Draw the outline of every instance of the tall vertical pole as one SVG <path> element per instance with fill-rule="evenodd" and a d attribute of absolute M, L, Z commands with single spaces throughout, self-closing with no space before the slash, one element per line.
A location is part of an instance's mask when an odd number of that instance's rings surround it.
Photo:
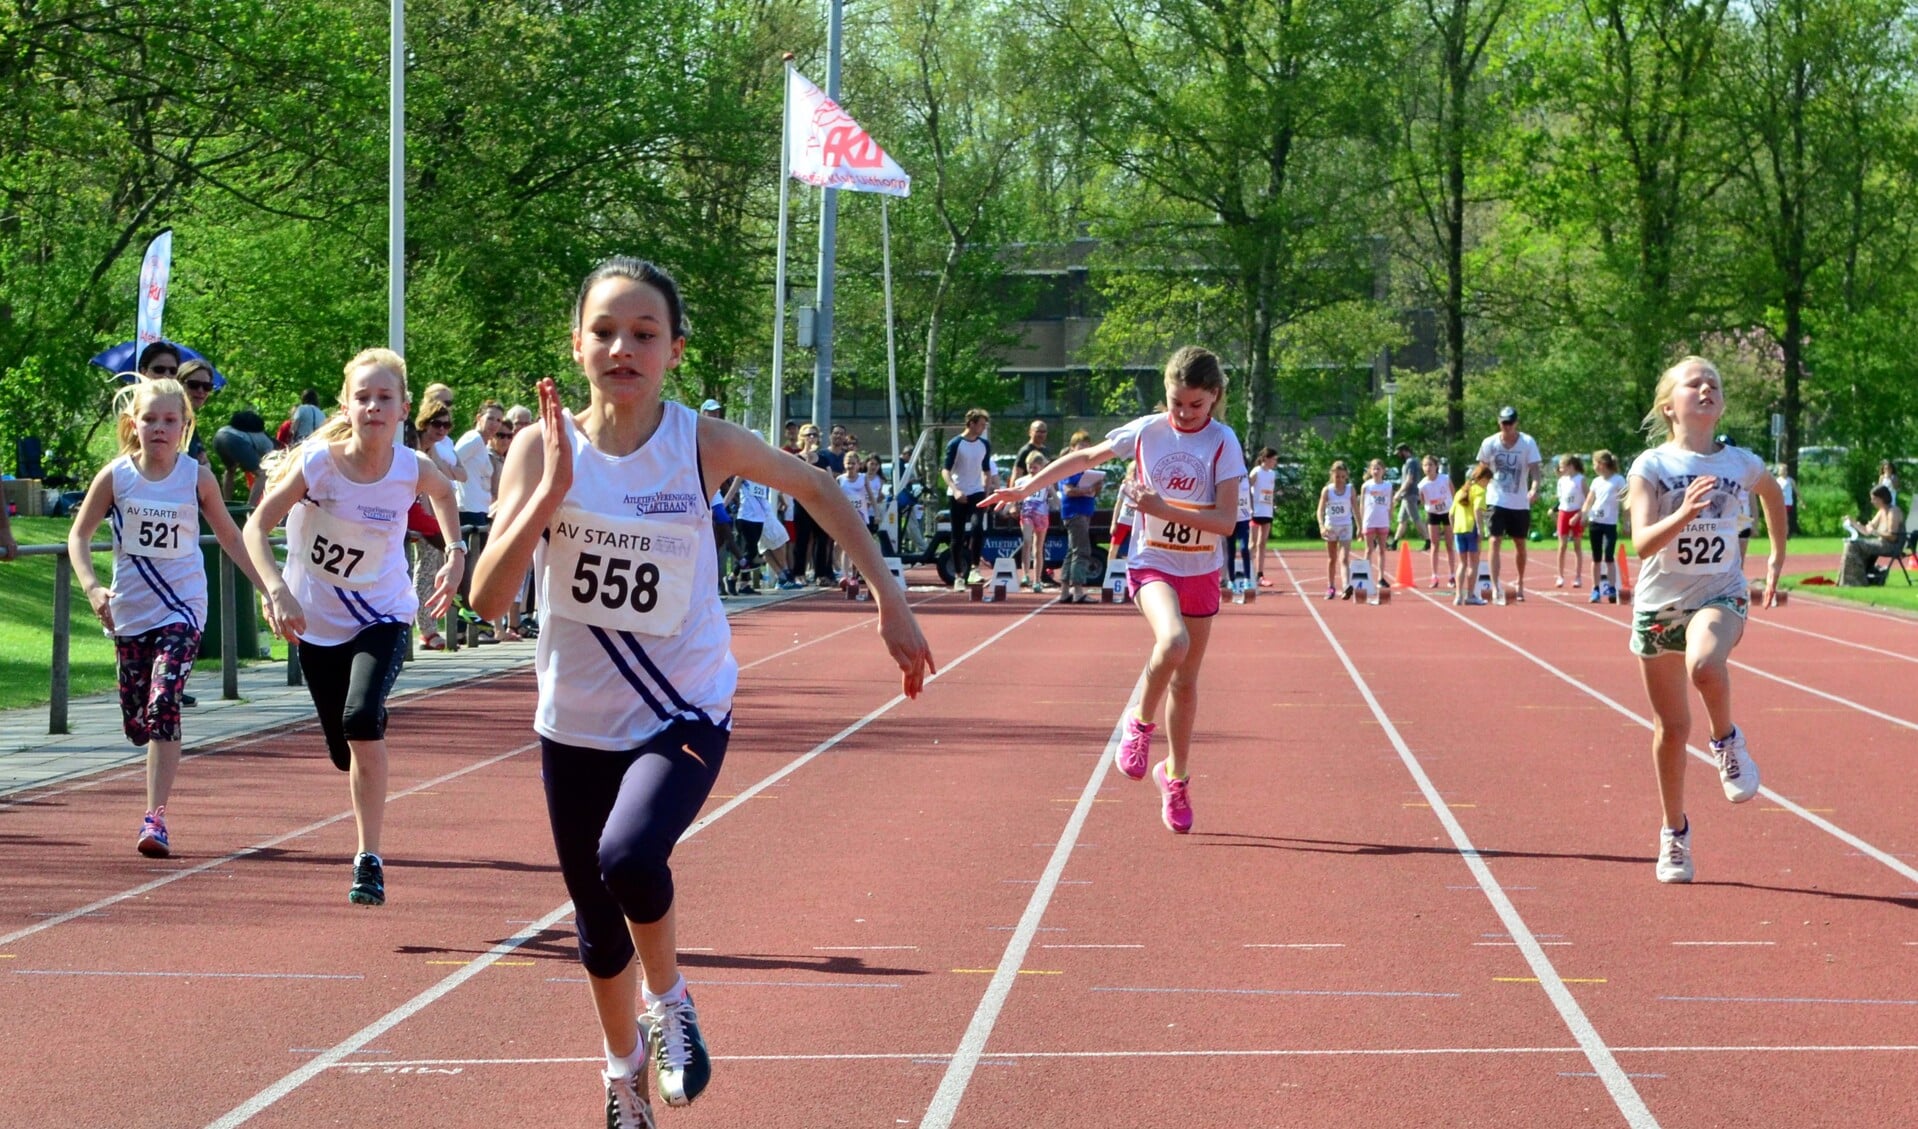
<path fill-rule="evenodd" d="M 815 322 L 815 379 L 813 401 L 813 422 L 825 432 L 830 429 L 832 410 L 833 308 L 837 204 L 837 189 L 824 188 L 819 243 L 819 262 Z M 840 77 L 842 46 L 843 0 L 831 0 L 830 7 L 826 95 L 836 103 L 840 100 Z"/>
<path fill-rule="evenodd" d="M 788 218 L 790 183 L 791 78 L 794 65 L 792 53 L 785 53 L 784 58 L 785 80 L 780 141 L 779 205 L 776 262 L 775 324 L 773 342 L 771 386 L 771 418 L 767 434 L 771 443 L 777 447 L 783 443 L 783 417 L 785 410 L 785 395 L 783 386 Z"/>
<path fill-rule="evenodd" d="M 897 514 L 898 492 L 904 481 L 904 473 L 900 463 L 895 339 L 888 208 L 886 195 L 880 195 L 882 227 L 882 263 L 887 352 L 888 390 L 888 409 L 890 436 L 893 495 L 889 502 L 885 525 L 889 537 L 896 537 L 898 531 Z"/>
<path fill-rule="evenodd" d="M 390 75 L 389 166 L 389 348 L 403 357 L 405 353 L 404 277 L 405 185 L 404 93 L 405 71 L 404 0 L 391 0 L 389 65 Z M 403 429 L 395 429 L 395 442 L 399 443 Z"/>

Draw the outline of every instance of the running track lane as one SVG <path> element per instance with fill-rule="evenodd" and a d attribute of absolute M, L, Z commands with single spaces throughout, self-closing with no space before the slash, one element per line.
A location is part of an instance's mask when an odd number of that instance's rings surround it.
<path fill-rule="evenodd" d="M 1887 1124 L 1887 1078 L 1908 1077 L 1918 1033 L 1908 990 L 1911 933 L 1898 875 L 1847 854 L 1837 840 L 1784 812 L 1765 813 L 1762 799 L 1734 809 L 1719 796 L 1716 776 L 1698 765 L 1688 783 L 1700 880 L 1691 887 L 1658 885 L 1650 873 L 1658 820 L 1646 730 L 1466 624 L 1447 603 L 1401 600 L 1333 624 L 1384 707 L 1429 755 L 1434 781 L 1483 832 L 1476 839 L 1539 933 L 1566 943 L 1552 951 L 1568 976 L 1591 982 L 1574 988 L 1589 1017 L 1662 1124 Z M 1637 683 L 1621 626 L 1592 622 L 1603 636 L 1588 639 L 1565 612 L 1536 597 L 1527 606 L 1460 610 L 1535 652 L 1562 626 L 1570 637 L 1548 644 L 1583 658 L 1599 678 L 1607 659 Z M 1475 705 L 1470 717 L 1502 717 L 1506 723 L 1457 725 L 1461 692 Z M 1407 660 L 1407 656 L 1447 655 L 1443 672 Z M 1537 991 L 1517 970 L 1507 982 L 1517 991 Z M 1901 1051 L 1799 1048 L 1905 1046 Z"/>
<path fill-rule="evenodd" d="M 379 912 L 347 906 L 342 895 L 350 823 L 230 862 L 5 945 L 0 964 L 15 1003 L 0 1021 L 0 1045 L 27 1050 L 20 1075 L 37 1079 L 23 1114 L 26 1124 L 72 1124 L 109 1121 L 199 1125 L 283 1071 L 293 1049 L 327 1045 L 358 1026 L 357 1013 L 379 1014 L 463 960 L 514 930 L 493 925 L 564 897 L 552 868 L 536 776 L 523 756 L 399 798 L 399 794 L 527 743 L 531 681 L 526 676 L 410 708 L 395 723 L 395 766 L 387 851 L 392 904 Z M 49 864 L 15 870 L 28 879 L 13 919 L 31 921 L 100 899 L 105 888 L 124 891 L 341 812 L 342 783 L 309 731 L 263 749 L 206 760 L 179 790 L 191 814 L 180 826 L 183 857 L 155 864 L 130 851 L 127 810 L 139 807 L 138 780 L 78 793 L 8 813 L 11 841 L 41 846 Z M 738 651 L 749 664 L 791 646 L 793 630 L 810 639 L 847 623 L 871 623 L 870 606 L 809 600 L 809 606 L 741 621 Z M 882 703 L 898 683 L 867 628 L 864 665 L 841 668 L 856 684 L 840 688 L 842 709 Z M 924 620 L 938 654 L 947 662 L 1000 624 L 980 618 L 932 615 Z M 785 739 L 812 741 L 831 735 L 834 719 L 815 715 L 785 728 Z M 103 1088 L 91 1048 L 116 1046 L 115 1085 Z M 748 671 L 741 704 L 770 696 L 766 676 Z M 193 1047 L 198 1068 L 182 1071 L 179 1055 Z M 557 938 L 533 946 L 571 948 Z"/>

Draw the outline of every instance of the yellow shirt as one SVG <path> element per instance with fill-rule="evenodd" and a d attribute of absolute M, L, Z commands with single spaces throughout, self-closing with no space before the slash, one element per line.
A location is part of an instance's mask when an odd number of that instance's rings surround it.
<path fill-rule="evenodd" d="M 1452 533 L 1477 533 L 1479 516 L 1483 511 L 1486 499 L 1486 490 L 1484 486 L 1469 482 L 1455 493 L 1450 519 Z"/>

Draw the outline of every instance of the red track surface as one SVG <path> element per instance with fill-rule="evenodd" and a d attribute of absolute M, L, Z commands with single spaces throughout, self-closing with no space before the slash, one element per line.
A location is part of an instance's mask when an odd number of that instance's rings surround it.
<path fill-rule="evenodd" d="M 1105 768 L 1106 743 L 1136 681 L 1147 633 L 1131 609 L 1048 607 L 1030 595 L 992 606 L 938 596 L 920 610 L 944 673 L 918 702 L 893 706 L 812 759 L 794 762 L 893 700 L 898 681 L 867 626 L 790 649 L 870 617 L 870 606 L 817 597 L 736 620 L 742 683 L 730 760 L 705 822 L 677 853 L 684 961 L 717 1062 L 714 1087 L 689 1110 L 660 1110 L 663 1126 L 933 1126 L 1618 1125 L 1724 1126 L 1909 1125 L 1918 1099 L 1918 837 L 1901 771 L 1918 744 L 1911 684 L 1918 623 L 1799 602 L 1755 616 L 1738 655 L 1738 709 L 1771 793 L 1734 809 L 1702 763 L 1689 778 L 1699 882 L 1666 888 L 1651 878 L 1658 819 L 1646 728 L 1644 698 L 1618 609 L 1536 595 L 1526 606 L 1464 610 L 1406 594 L 1378 609 L 1287 596 L 1223 610 L 1207 665 L 1191 837 L 1175 838 L 1158 825 L 1156 793 Z M 131 852 L 141 781 L 133 777 L 0 810 L 8 883 L 0 893 L 0 1084 L 14 1125 L 259 1125 L 594 1125 L 601 1122 L 597 1040 L 549 847 L 530 730 L 530 675 L 405 703 L 395 714 L 386 908 L 346 905 L 346 790 L 309 729 L 187 762 L 173 807 L 177 858 L 153 864 Z M 73 911 L 200 867 L 200 871 L 63 921 Z M 1484 860 L 1481 884 L 1445 822 Z M 1310 591 L 1319 561 L 1287 557 Z M 548 917 L 557 926 L 503 946 Z"/>

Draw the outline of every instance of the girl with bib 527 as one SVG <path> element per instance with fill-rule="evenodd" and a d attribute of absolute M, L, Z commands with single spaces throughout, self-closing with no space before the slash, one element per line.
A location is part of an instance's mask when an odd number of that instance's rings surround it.
<path fill-rule="evenodd" d="M 678 287 L 666 271 L 643 260 L 613 257 L 586 276 L 572 314 L 572 351 L 590 386 L 590 402 L 576 414 L 562 409 L 553 380 L 539 383 L 540 418 L 507 454 L 490 545 L 475 570 L 471 604 L 485 617 L 504 609 L 529 565 L 535 570 L 543 619 L 537 647 L 538 704 L 533 726 L 539 736 L 549 818 L 604 1046 L 607 1125 L 628 1129 L 653 1126 L 646 1076 L 652 1074 L 668 1104 L 687 1105 L 708 1085 L 712 1066 L 677 958 L 672 850 L 711 792 L 729 744 L 738 669 L 718 592 L 716 556 L 706 500 L 733 475 L 794 497 L 866 579 L 878 608 L 880 636 L 903 674 L 904 691 L 916 697 L 932 664 L 928 646 L 864 523 L 828 472 L 786 454 L 738 426 L 661 399 L 666 373 L 679 364 L 688 339 Z"/>

